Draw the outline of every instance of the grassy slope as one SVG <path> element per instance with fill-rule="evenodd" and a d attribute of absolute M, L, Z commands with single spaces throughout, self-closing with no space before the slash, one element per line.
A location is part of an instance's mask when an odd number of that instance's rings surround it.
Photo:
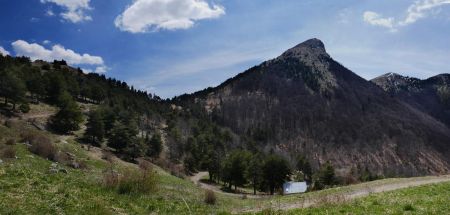
<path fill-rule="evenodd" d="M 450 214 L 450 182 L 442 183 L 411 188 L 383 193 L 373 194 L 369 196 L 346 203 L 340 204 L 325 204 L 316 208 L 298 209 L 287 212 L 284 214 Z"/>
<path fill-rule="evenodd" d="M 160 188 L 157 192 L 151 195 L 119 195 L 116 191 L 101 187 L 102 171 L 109 165 L 105 161 L 88 157 L 86 151 L 77 143 L 70 140 L 68 144 L 59 143 L 59 147 L 76 154 L 78 158 L 85 160 L 89 168 L 85 170 L 77 170 L 66 167 L 62 167 L 68 170 L 68 174 L 61 173 L 55 174 L 49 174 L 49 168 L 52 162 L 41 158 L 28 152 L 26 146 L 22 144 L 15 145 L 17 152 L 18 159 L 6 160 L 0 166 L 0 214 L 74 214 L 82 211 L 87 214 L 115 214 L 119 213 L 132 214 L 147 214 L 151 212 L 170 214 L 176 213 L 183 214 L 191 212 L 196 213 L 208 213 L 214 211 L 220 211 L 221 204 L 210 206 L 203 203 L 203 191 L 190 182 L 177 178 L 159 170 Z M 0 132 L 4 138 L 6 134 L 12 137 L 18 132 L 0 125 Z M 136 168 L 130 164 L 125 168 Z M 118 170 L 126 167 L 117 166 Z"/>
<path fill-rule="evenodd" d="M 120 195 L 116 191 L 101 187 L 102 171 L 108 166 L 107 162 L 89 154 L 82 146 L 71 139 L 65 144 L 58 140 L 58 136 L 44 132 L 58 143 L 59 148 L 71 152 L 88 164 L 88 170 L 77 170 L 66 167 L 68 174 L 60 173 L 51 175 L 48 171 L 52 162 L 31 154 L 23 144 L 16 145 L 18 159 L 6 160 L 0 166 L 0 214 L 76 214 L 82 211 L 86 214 L 148 214 L 154 212 L 158 214 L 202 214 L 236 212 L 257 208 L 275 208 L 278 203 L 287 204 L 297 202 L 307 198 L 320 198 L 327 195 L 354 191 L 362 187 L 395 182 L 403 182 L 416 179 L 388 179 L 356 185 L 297 195 L 271 197 L 260 199 L 243 199 L 217 194 L 218 200 L 216 205 L 212 206 L 203 203 L 204 191 L 188 181 L 174 177 L 159 169 L 160 186 L 158 191 L 150 195 Z M 297 210 L 284 213 L 303 214 L 336 214 L 352 212 L 353 214 L 382 213 L 401 214 L 407 209 L 409 204 L 413 207 L 411 213 L 450 214 L 450 209 L 445 203 L 449 202 L 450 190 L 450 183 L 443 184 L 426 186 L 379 194 L 375 194 L 349 203 L 337 205 L 326 204 L 316 208 Z M 24 129 L 35 129 L 25 124 L 20 122 L 10 128 L 0 125 L 0 143 L 11 137 L 18 139 L 19 132 Z M 126 164 L 119 162 L 117 169 L 136 168 L 134 165 Z"/>

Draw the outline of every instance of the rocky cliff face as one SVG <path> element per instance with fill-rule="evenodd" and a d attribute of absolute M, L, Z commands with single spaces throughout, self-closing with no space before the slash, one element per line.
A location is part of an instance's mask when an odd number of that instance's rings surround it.
<path fill-rule="evenodd" d="M 328 55 L 322 42 L 317 39 L 311 39 L 290 49 L 277 58 L 263 63 L 244 72 L 216 87 L 190 95 L 180 97 L 175 100 L 182 104 L 196 103 L 207 109 L 214 120 L 221 125 L 231 128 L 235 132 L 254 141 L 241 142 L 243 146 L 267 150 L 273 150 L 290 158 L 294 158 L 300 155 L 306 156 L 315 168 L 328 161 L 332 162 L 341 174 L 345 174 L 355 169 L 367 169 L 376 174 L 391 175 L 417 175 L 449 172 L 450 166 L 450 129 L 434 117 L 412 105 L 388 94 L 381 88 L 355 74 L 334 60 Z"/>

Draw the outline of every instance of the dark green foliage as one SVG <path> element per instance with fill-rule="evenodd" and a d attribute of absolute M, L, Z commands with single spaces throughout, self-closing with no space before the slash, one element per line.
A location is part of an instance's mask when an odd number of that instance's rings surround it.
<path fill-rule="evenodd" d="M 311 166 L 309 162 L 304 156 L 300 156 L 297 161 L 297 162 L 296 166 L 297 170 L 302 172 L 304 176 L 304 180 L 308 182 L 311 182 L 312 178 L 312 170 Z"/>
<path fill-rule="evenodd" d="M 6 69 L 0 70 L 0 96 L 5 97 L 5 104 L 9 103 L 8 102 L 8 98 L 13 105 L 13 109 L 15 109 L 16 103 L 23 101 L 25 96 L 26 88 L 24 82 L 16 75 L 17 73 L 17 69 L 13 68 L 10 68 Z"/>
<path fill-rule="evenodd" d="M 249 163 L 251 156 L 251 155 L 248 151 L 243 151 L 239 150 L 235 151 L 234 151 L 225 159 L 224 164 L 224 175 L 226 180 L 224 181 L 228 182 L 230 189 L 233 184 L 235 187 L 244 185 L 247 181 L 245 175 L 246 174 Z"/>
<path fill-rule="evenodd" d="M 265 161 L 264 164 L 263 168 L 264 188 L 270 191 L 270 194 L 273 195 L 276 189 L 278 189 L 282 188 L 283 183 L 289 180 L 289 176 L 291 173 L 288 163 L 283 157 L 276 155 L 269 155 Z"/>
<path fill-rule="evenodd" d="M 407 204 L 403 207 L 404 211 L 414 211 L 415 210 L 413 206 L 411 205 L 413 204 Z"/>
<path fill-rule="evenodd" d="M 110 133 L 108 141 L 108 146 L 120 151 L 124 150 L 129 144 L 135 142 L 137 138 L 136 136 L 137 134 L 133 128 L 129 128 L 128 126 L 123 123 L 119 121 L 117 121 L 114 125 Z"/>
<path fill-rule="evenodd" d="M 322 189 L 328 186 L 331 186 L 337 184 L 337 181 L 334 168 L 331 162 L 327 161 L 324 165 L 322 165 L 320 169 L 317 173 L 316 179 L 314 183 L 314 189 Z"/>
<path fill-rule="evenodd" d="M 252 156 L 248 165 L 246 172 L 246 176 L 247 180 L 252 184 L 253 190 L 254 195 L 256 195 L 256 191 L 258 187 L 262 185 L 263 179 L 263 165 L 262 160 L 263 162 L 263 156 L 259 154 L 257 154 Z"/>
<path fill-rule="evenodd" d="M 23 113 L 28 113 L 30 111 L 30 107 L 28 103 L 24 103 L 19 106 L 19 110 Z"/>
<path fill-rule="evenodd" d="M 85 136 L 90 140 L 92 144 L 98 144 L 103 140 L 105 133 L 105 128 L 101 113 L 100 111 L 96 110 L 90 112 L 88 121 L 86 125 L 86 129 Z"/>
<path fill-rule="evenodd" d="M 107 145 L 112 148 L 113 148 L 127 159 L 131 159 L 144 156 L 147 153 L 148 147 L 144 141 L 144 140 L 138 137 L 138 129 L 136 121 L 136 117 L 134 113 L 124 111 L 119 114 L 118 120 L 114 123 L 113 127 L 109 133 Z"/>
<path fill-rule="evenodd" d="M 159 133 L 155 133 L 152 137 L 151 139 L 146 141 L 147 142 L 149 147 L 147 151 L 147 154 L 148 156 L 158 158 L 162 150 L 162 141 L 161 136 Z"/>
<path fill-rule="evenodd" d="M 83 116 L 80 109 L 77 104 L 73 101 L 71 100 L 70 96 L 66 97 L 67 96 L 62 96 L 60 101 L 61 103 L 61 108 L 57 114 L 50 118 L 50 126 L 56 131 L 62 133 L 66 133 L 74 131 L 79 130 L 80 126 L 79 124 L 83 121 Z"/>

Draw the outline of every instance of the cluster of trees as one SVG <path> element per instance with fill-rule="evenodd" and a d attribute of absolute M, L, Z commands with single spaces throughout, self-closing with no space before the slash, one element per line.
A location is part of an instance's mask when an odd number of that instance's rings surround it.
<path fill-rule="evenodd" d="M 256 190 L 267 192 L 268 190 L 272 195 L 278 189 L 282 188 L 283 183 L 290 180 L 291 168 L 288 162 L 283 157 L 273 154 L 268 155 L 260 154 L 253 154 L 248 151 L 242 151 L 238 150 L 233 152 L 227 156 L 221 166 L 220 178 L 231 188 L 234 184 L 236 190 L 236 186 L 242 186 L 249 183 L 253 188 L 254 194 L 256 194 Z"/>
<path fill-rule="evenodd" d="M 105 136 L 108 136 L 107 145 L 108 146 L 115 149 L 117 153 L 130 160 L 134 158 L 147 156 L 158 158 L 162 150 L 162 142 L 161 135 L 155 131 L 152 135 L 149 131 L 145 131 L 139 128 L 138 123 L 138 114 L 129 111 L 119 110 L 105 106 L 102 106 L 90 112 L 86 130 L 85 137 L 91 144 L 98 145 L 102 142 Z"/>
<path fill-rule="evenodd" d="M 282 188 L 283 183 L 290 181 L 306 181 L 312 188 L 317 190 L 332 186 L 338 183 L 334 168 L 330 162 L 326 162 L 317 172 L 313 172 L 311 166 L 305 157 L 301 156 L 298 159 L 296 164 L 292 165 L 283 157 L 273 153 L 268 154 L 257 152 L 253 152 L 245 150 L 234 150 L 225 156 L 219 154 L 218 159 L 209 166 L 208 171 L 210 176 L 210 180 L 218 182 L 222 182 L 231 190 L 234 185 L 234 190 L 241 186 L 251 186 L 255 195 L 257 190 L 273 194 Z M 296 173 L 302 176 L 295 176 Z"/>
<path fill-rule="evenodd" d="M 143 91 L 137 90 L 123 82 L 97 74 L 84 74 L 82 70 L 69 67 L 64 60 L 51 63 L 41 61 L 31 62 L 29 58 L 23 57 L 0 56 L 0 96 L 4 97 L 5 104 L 12 104 L 12 110 L 16 111 L 16 104 L 21 104 L 20 110 L 29 110 L 29 102 L 38 103 L 42 101 L 58 107 L 59 111 L 49 119 L 49 126 L 55 131 L 61 133 L 67 133 L 78 130 L 85 117 L 77 102 L 99 104 L 98 108 L 91 110 L 88 115 L 87 130 L 85 136 L 90 143 L 100 145 L 108 135 L 107 145 L 130 158 L 142 156 L 158 157 L 162 149 L 162 142 L 160 133 L 150 131 L 149 126 L 137 123 L 144 118 L 169 111 L 168 105 L 158 97 Z"/>

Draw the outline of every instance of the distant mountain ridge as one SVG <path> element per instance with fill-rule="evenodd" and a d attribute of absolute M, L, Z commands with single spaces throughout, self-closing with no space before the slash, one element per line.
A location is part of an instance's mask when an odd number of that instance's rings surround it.
<path fill-rule="evenodd" d="M 375 84 L 360 77 L 331 58 L 320 40 L 311 39 L 288 50 L 275 59 L 267 61 L 244 72 L 216 87 L 174 98 L 173 101 L 187 108 L 200 105 L 207 110 L 214 121 L 229 128 L 236 133 L 248 137 L 252 140 L 241 143 L 242 147 L 252 147 L 267 151 L 272 150 L 294 160 L 299 155 L 305 156 L 315 168 L 330 160 L 342 175 L 353 171 L 366 169 L 376 174 L 388 176 L 449 173 L 450 167 L 450 128 L 424 110 L 384 91 L 393 88 L 414 87 L 415 79 L 410 79 L 378 80 L 383 84 L 381 88 Z"/>
<path fill-rule="evenodd" d="M 371 80 L 374 83 L 393 96 L 408 103 L 418 109 L 427 113 L 432 116 L 437 120 L 445 124 L 450 128 L 450 74 L 440 74 L 421 81 L 420 79 L 407 77 L 392 73 L 386 74 Z"/>

